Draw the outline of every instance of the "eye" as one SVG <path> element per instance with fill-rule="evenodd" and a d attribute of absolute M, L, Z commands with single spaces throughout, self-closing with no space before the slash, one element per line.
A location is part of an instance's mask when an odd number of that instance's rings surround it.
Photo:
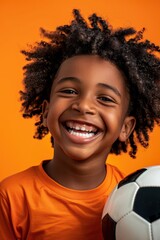
<path fill-rule="evenodd" d="M 115 102 L 114 99 L 110 98 L 112 97 L 106 96 L 102 96 L 98 97 L 99 100 L 105 103 L 109 103 L 107 102 L 114 103 Z"/>
<path fill-rule="evenodd" d="M 105 105 L 114 104 L 117 102 L 112 98 L 108 96 L 99 96 L 98 98 L 99 102 Z"/>
<path fill-rule="evenodd" d="M 76 90 L 71 88 L 66 88 L 68 89 L 61 89 L 59 92 L 66 95 L 73 95 L 77 94 L 77 91 Z"/>

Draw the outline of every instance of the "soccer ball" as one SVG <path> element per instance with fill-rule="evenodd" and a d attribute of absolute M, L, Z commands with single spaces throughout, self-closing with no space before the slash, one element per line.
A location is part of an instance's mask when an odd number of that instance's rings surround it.
<path fill-rule="evenodd" d="M 104 240 L 160 240 L 160 165 L 156 165 L 158 166 L 154 166 L 141 169 L 129 175 L 120 182 L 114 189 L 110 195 L 105 205 L 102 216 L 102 229 Z"/>

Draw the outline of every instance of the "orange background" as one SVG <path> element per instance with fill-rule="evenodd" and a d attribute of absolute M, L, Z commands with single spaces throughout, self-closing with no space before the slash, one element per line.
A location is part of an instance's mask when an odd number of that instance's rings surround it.
<path fill-rule="evenodd" d="M 22 72 L 22 67 L 25 63 L 24 58 L 20 52 L 21 49 L 25 49 L 27 44 L 33 43 L 39 39 L 39 28 L 42 27 L 52 31 L 58 25 L 68 23 L 72 16 L 71 12 L 73 8 L 77 8 L 81 10 L 82 14 L 86 17 L 91 13 L 95 12 L 106 18 L 114 27 L 126 26 L 133 26 L 138 30 L 146 26 L 145 36 L 158 45 L 160 42 L 160 5 L 159 0 L 120 0 L 122 1 L 114 0 L 57 0 L 29 0 L 25 1 L 19 0 L 0 0 L 0 29 L 1 33 L 0 42 L 0 57 L 1 61 L 0 68 L 1 85 L 0 90 L 0 116 L 1 121 L 0 128 L 0 147 L 1 151 L 0 164 L 0 180 L 7 176 L 24 169 L 32 165 L 38 164 L 41 160 L 51 158 L 53 150 L 51 148 L 49 136 L 41 141 L 33 139 L 34 129 L 33 120 L 26 120 L 22 118 L 20 111 L 20 105 L 18 92 L 22 87 L 21 83 L 23 75 Z M 139 146 L 139 152 L 136 160 L 130 159 L 130 156 L 124 154 L 119 157 L 112 155 L 108 158 L 108 162 L 118 166 L 123 171 L 127 173 L 143 166 L 155 165 L 160 163 L 160 129 L 157 127 L 151 135 L 150 147 L 146 150 Z"/>

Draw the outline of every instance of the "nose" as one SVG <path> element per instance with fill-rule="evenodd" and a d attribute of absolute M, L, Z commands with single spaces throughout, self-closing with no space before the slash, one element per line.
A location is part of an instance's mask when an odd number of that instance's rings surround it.
<path fill-rule="evenodd" d="M 79 112 L 83 114 L 89 114 L 93 115 L 96 114 L 96 107 L 94 102 L 92 98 L 91 100 L 90 98 L 86 96 L 87 97 L 83 97 L 76 100 L 72 105 L 72 109 Z"/>

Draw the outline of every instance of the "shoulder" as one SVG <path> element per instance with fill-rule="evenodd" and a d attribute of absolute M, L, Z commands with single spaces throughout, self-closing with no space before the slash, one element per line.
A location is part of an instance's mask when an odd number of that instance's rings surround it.
<path fill-rule="evenodd" d="M 28 189 L 36 176 L 36 170 L 37 166 L 33 166 L 35 167 L 31 167 L 25 170 L 10 176 L 6 178 L 0 182 L 0 194 L 4 196 L 13 194 L 14 195 L 18 192 L 22 192 L 25 187 L 28 187 Z"/>
<path fill-rule="evenodd" d="M 109 164 L 107 164 L 107 171 L 109 171 L 113 179 L 114 177 L 118 183 L 121 179 L 122 180 L 125 176 L 125 174 L 119 170 L 116 166 Z"/>

